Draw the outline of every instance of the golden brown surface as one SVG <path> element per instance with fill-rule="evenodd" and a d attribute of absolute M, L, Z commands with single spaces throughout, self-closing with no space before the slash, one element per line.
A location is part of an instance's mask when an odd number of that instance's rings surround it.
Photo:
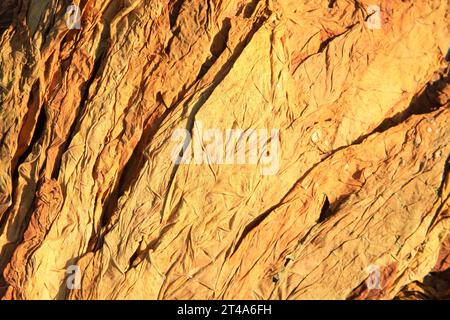
<path fill-rule="evenodd" d="M 0 5 L 0 243 L 0 295 L 4 299 L 450 299 L 450 151 L 449 64 L 445 59 L 450 41 L 450 2 L 446 0 L 338 0 L 334 1 L 300 0 L 81 0 L 72 2 L 81 8 L 81 29 L 68 29 L 65 0 L 1 0 Z M 174 130 L 186 128 L 193 133 L 200 122 L 206 128 L 279 129 L 279 169 L 266 176 L 262 164 L 173 164 Z M 67 267 L 74 265 L 81 271 L 81 286 L 75 290 L 67 287 Z M 368 27 L 368 8 L 372 3 L 381 7 L 381 29 Z M 380 269 L 380 288 L 368 288 L 369 265 Z"/>

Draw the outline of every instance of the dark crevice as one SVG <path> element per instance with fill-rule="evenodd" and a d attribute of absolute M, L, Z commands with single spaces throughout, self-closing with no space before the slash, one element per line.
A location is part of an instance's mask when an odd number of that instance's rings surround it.
<path fill-rule="evenodd" d="M 100 71 L 105 53 L 104 50 L 97 59 L 94 64 L 93 71 L 91 77 L 87 81 L 84 87 L 84 92 L 83 92 L 75 119 L 71 125 L 70 130 L 69 129 L 70 134 L 62 149 L 59 153 L 55 161 L 55 165 L 53 169 L 52 176 L 53 179 L 57 180 L 59 176 L 59 171 L 63 155 L 65 154 L 69 147 L 77 131 L 81 124 L 81 119 L 83 116 L 89 95 L 89 91 L 97 76 Z"/>
<path fill-rule="evenodd" d="M 147 253 L 151 250 L 156 250 L 161 243 L 163 239 L 174 227 L 176 223 L 171 223 L 177 219 L 179 210 L 181 205 L 181 200 L 173 210 L 169 219 L 170 223 L 164 226 L 159 233 L 158 236 L 151 240 L 146 247 L 142 249 L 143 240 L 140 241 L 138 246 L 136 250 L 130 258 L 129 261 L 129 270 L 139 264 L 140 261 L 142 261 L 146 253 Z"/>
<path fill-rule="evenodd" d="M 175 224 L 174 222 L 177 220 L 179 210 L 182 204 L 182 201 L 179 201 L 173 210 L 168 220 L 171 221 L 161 229 L 156 237 L 150 240 L 146 247 L 142 249 L 143 238 L 139 243 L 139 245 L 135 251 L 132 255 L 129 260 L 129 269 L 136 267 L 139 263 L 150 250 L 156 250 L 161 243 L 164 237 L 174 228 Z"/>
<path fill-rule="evenodd" d="M 164 113 L 144 129 L 141 138 L 134 149 L 132 154 L 119 175 L 120 177 L 119 181 L 111 193 L 107 197 L 104 203 L 104 207 L 101 218 L 101 227 L 106 227 L 110 221 L 112 215 L 117 207 L 120 196 L 130 189 L 137 179 L 141 169 L 146 161 L 144 151 L 145 149 L 153 138 L 160 125 L 170 113 L 170 109 L 166 109 Z M 96 248 L 98 248 L 101 243 L 97 243 Z"/>
<path fill-rule="evenodd" d="M 222 23 L 221 29 L 216 35 L 213 39 L 212 43 L 210 48 L 211 56 L 201 67 L 200 71 L 196 78 L 196 81 L 200 80 L 209 70 L 214 64 L 227 47 L 228 38 L 229 36 L 229 32 L 231 28 L 231 20 L 227 17 Z"/>
<path fill-rule="evenodd" d="M 333 40 L 339 36 L 337 35 L 330 37 L 323 41 L 320 45 L 317 53 L 322 53 L 325 49 L 331 42 Z"/>
<path fill-rule="evenodd" d="M 136 250 L 132 255 L 129 260 L 129 269 L 133 267 L 138 260 L 137 260 L 140 256 L 141 252 L 140 251 L 141 246 L 143 242 L 143 240 L 141 240 L 138 245 L 138 246 Z"/>
<path fill-rule="evenodd" d="M 255 11 L 257 7 L 257 4 L 261 1 L 259 0 L 252 0 L 251 2 L 245 5 L 244 5 L 238 10 L 237 15 L 239 16 L 242 14 L 243 17 L 248 19 L 249 18 L 252 16 Z"/>
<path fill-rule="evenodd" d="M 19 170 L 18 169 L 20 165 L 21 164 L 25 162 L 28 157 L 32 152 L 34 146 L 38 143 L 41 138 L 46 126 L 47 120 L 46 111 L 44 107 L 42 107 L 39 114 L 31 142 L 28 147 L 23 154 L 21 154 L 19 158 L 17 163 L 17 167 L 13 175 L 13 180 L 19 179 L 18 178 L 19 174 Z"/>
<path fill-rule="evenodd" d="M 262 218 L 258 224 L 253 223 L 253 228 L 260 224 L 270 213 L 277 209 L 282 205 L 283 205 L 285 200 L 305 178 L 318 166 L 325 161 L 331 157 L 337 152 L 349 146 L 344 146 L 333 151 L 327 155 L 320 161 L 314 164 L 308 169 L 304 173 L 291 187 L 278 202 L 278 203 L 273 206 L 256 219 Z M 244 233 L 239 240 L 233 251 L 232 256 L 236 252 L 243 239 Z M 303 238 L 300 242 L 304 241 L 309 233 Z M 328 201 L 328 199 L 325 200 Z"/>
<path fill-rule="evenodd" d="M 316 222 L 320 223 L 324 222 L 327 219 L 331 216 L 332 216 L 332 212 L 330 209 L 330 204 L 329 200 L 327 196 L 326 195 L 321 210 L 318 221 Z"/>
<path fill-rule="evenodd" d="M 152 121 L 154 114 L 151 114 L 148 119 L 144 122 L 145 126 L 140 138 L 130 157 L 124 167 L 118 174 L 118 180 L 109 194 L 105 198 L 103 204 L 103 208 L 100 220 L 100 229 L 102 232 L 97 236 L 93 235 L 89 246 L 94 252 L 101 248 L 104 242 L 104 236 L 110 229 L 101 229 L 108 227 L 115 210 L 117 209 L 119 200 L 122 195 L 131 188 L 138 178 L 139 174 L 145 163 L 146 157 L 144 152 L 149 143 L 150 143 L 161 124 L 167 117 L 170 113 L 171 109 L 167 108 L 160 92 L 157 92 L 157 100 L 161 99 L 161 103 L 166 109 L 162 114 Z"/>
<path fill-rule="evenodd" d="M 371 132 L 362 136 L 356 140 L 353 144 L 360 144 L 368 137 L 376 133 L 381 133 L 391 128 L 396 126 L 405 121 L 413 115 L 426 114 L 435 111 L 443 106 L 448 104 L 450 98 L 443 92 L 445 87 L 449 85 L 450 79 L 449 69 L 447 67 L 447 70 L 440 74 L 438 79 L 428 83 L 420 93 L 414 96 L 409 106 L 404 110 L 394 115 L 393 117 L 387 118 Z"/>
<path fill-rule="evenodd" d="M 272 211 L 275 210 L 278 205 L 276 205 L 265 211 L 265 212 L 254 219 L 245 227 L 234 248 L 230 256 L 230 258 L 236 253 L 242 242 L 247 235 L 254 229 L 259 226 Z"/>
<path fill-rule="evenodd" d="M 55 165 L 53 169 L 52 176 L 53 179 L 58 179 L 62 157 L 69 147 L 77 130 L 81 124 L 81 119 L 84 113 L 89 94 L 91 87 L 98 75 L 103 69 L 104 58 L 106 55 L 108 43 L 108 39 L 110 38 L 110 28 L 109 24 L 113 17 L 109 17 L 109 12 L 115 10 L 115 7 L 109 4 L 104 14 L 105 21 L 104 22 L 104 27 L 100 36 L 100 44 L 95 53 L 95 59 L 90 78 L 85 82 L 81 98 L 80 103 L 77 109 L 77 114 L 69 130 L 70 134 L 67 140 L 62 147 L 55 160 Z M 78 32 L 74 33 L 68 33 L 63 40 L 62 45 L 67 41 L 67 37 L 72 37 L 79 34 Z M 88 1 L 84 0 L 80 5 L 84 8 L 87 2 Z M 69 60 L 72 61 L 74 52 L 72 51 Z M 80 41 L 79 37 L 76 42 Z"/>
<path fill-rule="evenodd" d="M 162 91 L 158 91 L 156 95 L 156 99 L 157 103 L 161 104 L 162 105 L 167 109 L 169 109 L 169 108 L 166 103 L 165 104 L 164 98 L 161 92 Z"/>
<path fill-rule="evenodd" d="M 55 21 L 55 7 L 51 7 L 49 10 L 53 11 L 49 15 L 49 20 L 45 26 L 44 30 L 42 32 L 43 38 L 46 39 L 42 44 L 43 47 L 47 40 L 51 41 L 51 39 L 48 39 L 48 38 L 50 31 L 54 25 Z"/>
<path fill-rule="evenodd" d="M 285 269 L 292 260 L 292 258 L 288 257 L 285 259 L 284 265 L 283 263 L 283 267 L 285 267 Z"/>
<path fill-rule="evenodd" d="M 449 177 L 450 173 L 450 154 L 449 154 L 444 165 L 444 170 L 442 176 L 441 183 L 438 189 L 438 195 L 441 197 L 445 196 L 443 194 L 444 188 L 446 181 L 448 175 Z"/>
<path fill-rule="evenodd" d="M 183 0 L 177 0 L 175 1 L 171 1 L 170 7 L 169 10 L 169 15 L 170 27 L 172 31 L 175 26 L 183 4 Z"/>
<path fill-rule="evenodd" d="M 22 162 L 23 158 L 23 154 L 27 152 L 27 149 L 30 153 L 30 147 L 32 147 L 33 135 L 36 135 L 35 130 L 37 130 L 37 125 L 42 111 L 41 104 L 39 96 L 39 92 L 40 88 L 39 81 L 38 81 L 33 84 L 31 89 L 28 101 L 28 109 L 26 114 L 23 119 L 21 128 L 19 133 L 17 150 L 14 157 L 12 161 L 12 168 L 13 172 L 16 172 L 18 167 Z"/>
<path fill-rule="evenodd" d="M 447 202 L 450 198 L 450 195 L 447 195 L 446 198 L 441 199 L 441 203 L 437 209 L 429 225 L 426 233 L 429 234 L 432 229 L 434 228 L 436 221 L 438 221 L 439 217 L 441 217 L 442 213 L 442 211 L 447 204 Z"/>
<path fill-rule="evenodd" d="M 358 23 L 357 23 L 347 26 L 346 27 L 346 31 L 343 32 L 332 36 L 323 41 L 319 46 L 319 47 L 315 53 L 312 53 L 303 58 L 300 63 L 296 66 L 292 72 L 292 74 L 295 74 L 296 72 L 300 67 L 302 65 L 306 62 L 312 57 L 316 56 L 316 55 L 324 52 L 333 40 L 351 31 Z M 326 63 L 328 67 L 328 57 L 326 57 Z"/>
<path fill-rule="evenodd" d="M 18 8 L 16 0 L 2 0 L 0 3 L 0 38 L 4 32 L 10 27 L 16 18 L 18 12 L 17 8 Z"/>
<path fill-rule="evenodd" d="M 338 196 L 336 200 L 332 203 L 330 205 L 329 209 L 331 212 L 335 212 L 339 211 L 343 204 L 349 199 L 352 194 L 352 193 L 348 194 L 345 194 Z"/>
<path fill-rule="evenodd" d="M 252 226 L 249 230 L 244 229 L 244 232 L 238 241 L 231 254 L 231 256 L 237 251 L 240 245 L 244 238 L 250 231 L 256 227 L 272 212 L 277 209 L 282 205 L 283 205 L 285 200 L 304 178 L 306 178 L 316 167 L 329 158 L 339 150 L 336 150 L 331 153 L 323 158 L 320 162 L 314 164 L 300 177 L 277 203 L 255 219 L 254 221 L 249 224 Z"/>
<path fill-rule="evenodd" d="M 277 283 L 279 282 L 280 278 L 278 274 L 277 274 L 273 276 L 272 277 L 272 282 L 276 284 Z"/>
<path fill-rule="evenodd" d="M 427 274 L 423 279 L 423 281 L 415 281 L 411 283 L 415 285 L 411 288 L 409 288 L 410 283 L 402 287 L 396 297 L 394 297 L 394 300 L 403 300 L 411 298 L 411 300 L 415 300 L 419 299 L 424 300 L 450 300 L 450 267 L 442 271 L 433 271 Z"/>
<path fill-rule="evenodd" d="M 352 30 L 352 28 L 358 24 L 353 24 L 351 25 L 346 27 L 346 30 L 343 32 L 332 36 L 328 38 L 321 43 L 317 52 L 318 53 L 322 53 L 328 46 L 332 41 L 341 36 L 347 33 Z"/>
<path fill-rule="evenodd" d="M 165 52 L 168 56 L 170 53 L 171 47 L 175 38 L 178 36 L 181 31 L 181 27 L 179 26 L 174 30 L 172 32 L 172 36 L 168 42 L 168 43 L 165 49 Z"/>

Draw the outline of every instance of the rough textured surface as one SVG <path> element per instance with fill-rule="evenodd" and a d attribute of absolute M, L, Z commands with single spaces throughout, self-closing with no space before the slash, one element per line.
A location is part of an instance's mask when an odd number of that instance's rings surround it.
<path fill-rule="evenodd" d="M 0 297 L 13 299 L 450 299 L 450 107 L 449 65 L 445 58 L 450 43 L 449 0 L 308 1 L 288 0 L 138 0 L 72 1 L 81 8 L 81 29 L 68 29 L 66 11 L 71 2 L 58 0 L 3 0 L 0 4 L 0 238 Z M 181 127 L 196 134 L 199 124 L 206 128 L 279 129 L 278 171 L 271 175 L 263 175 L 263 164 L 173 164 L 173 132 Z M 72 290 L 67 287 L 67 267 L 76 264 L 81 272 L 81 287 Z M 381 29 L 369 28 L 368 5 L 381 7 Z M 368 288 L 368 266 L 379 266 L 379 289 Z"/>

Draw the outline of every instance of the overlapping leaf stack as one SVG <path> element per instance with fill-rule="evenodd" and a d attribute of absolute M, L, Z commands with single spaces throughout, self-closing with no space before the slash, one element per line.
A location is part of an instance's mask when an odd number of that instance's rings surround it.
<path fill-rule="evenodd" d="M 448 0 L 339 0 L 335 1 L 261 0 L 137 0 L 73 1 L 81 10 L 81 29 L 67 29 L 67 0 L 2 0 L 0 6 L 0 293 L 4 299 L 334 299 L 450 298 L 449 201 L 450 108 L 449 64 L 445 59 L 450 40 Z M 207 128 L 280 129 L 279 170 L 273 175 L 262 175 L 259 165 L 244 164 L 176 165 L 171 159 L 173 147 L 172 134 L 178 128 L 192 129 L 194 120 Z M 66 269 L 73 264 L 81 269 L 81 287 L 75 290 L 68 290 Z M 369 28 L 366 22 L 371 3 L 381 7 L 381 29 Z M 380 289 L 367 288 L 368 266 L 380 267 Z"/>

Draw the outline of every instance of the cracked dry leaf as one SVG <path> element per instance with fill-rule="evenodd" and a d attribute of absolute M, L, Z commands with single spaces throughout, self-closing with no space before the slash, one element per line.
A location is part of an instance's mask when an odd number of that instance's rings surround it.
<path fill-rule="evenodd" d="M 450 226 L 450 92 L 448 48 L 450 44 L 450 2 L 443 0 L 324 1 L 270 0 L 189 1 L 137 0 L 115 1 L 3 0 L 0 4 L 0 295 L 5 299 L 450 299 Z"/>

